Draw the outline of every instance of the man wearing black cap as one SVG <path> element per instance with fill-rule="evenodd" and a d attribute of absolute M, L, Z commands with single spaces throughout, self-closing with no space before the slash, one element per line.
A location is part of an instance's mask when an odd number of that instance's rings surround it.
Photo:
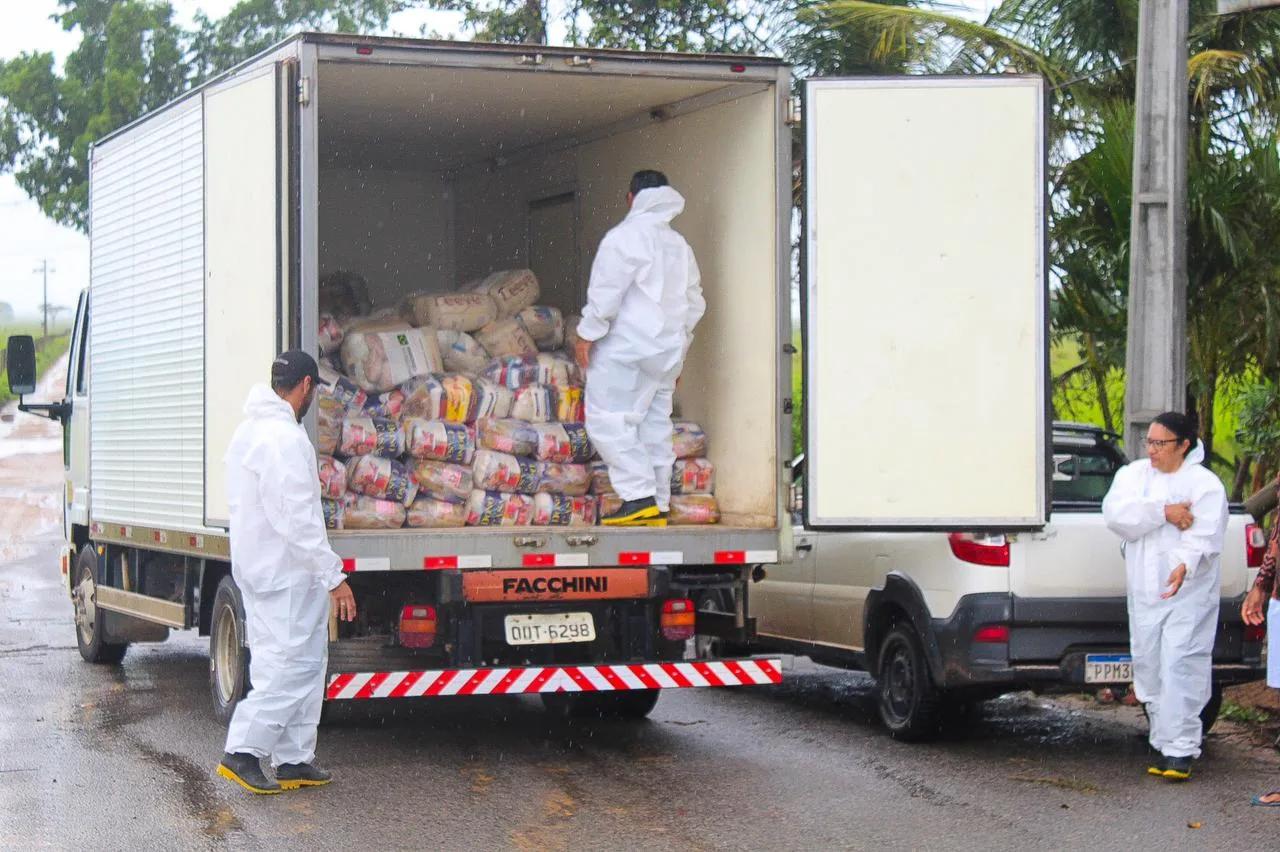
<path fill-rule="evenodd" d="M 321 382 L 316 360 L 301 350 L 283 352 L 272 364 L 270 387 L 259 383 L 251 389 L 244 410 L 245 418 L 233 436 L 226 455 L 232 573 L 243 597 L 250 661 L 251 690 L 235 708 L 218 774 L 256 793 L 277 793 L 284 789 L 328 784 L 332 775 L 313 764 L 328 655 L 328 629 L 331 607 L 339 619 L 351 621 L 356 613 L 354 597 L 343 576 L 342 561 L 329 546 L 321 505 L 316 454 L 301 423 Z M 277 778 L 273 780 L 262 771 L 261 760 L 269 757 Z"/>

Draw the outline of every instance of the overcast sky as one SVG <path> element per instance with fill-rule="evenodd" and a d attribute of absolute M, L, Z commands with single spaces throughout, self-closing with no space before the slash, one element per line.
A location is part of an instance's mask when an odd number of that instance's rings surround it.
<path fill-rule="evenodd" d="M 9 302 L 20 315 L 36 317 L 43 299 L 43 277 L 38 270 L 48 261 L 48 297 L 51 304 L 73 306 L 89 279 L 88 239 L 75 230 L 54 224 L 41 213 L 38 205 L 24 194 L 11 175 L 0 175 L 0 301 Z M 50 17 L 58 9 L 55 0 L 28 0 L 5 3 L 4 26 L 0 28 L 0 58 L 11 58 L 24 51 L 51 50 L 61 59 L 76 46 L 79 35 L 64 32 Z M 421 11 L 399 14 L 392 22 L 393 31 L 416 36 L 423 26 L 441 33 L 458 33 L 459 15 Z M 237 0 L 170 0 L 184 24 L 200 9 L 216 19 L 234 6 Z M 953 0 L 982 12 L 995 4 L 995 0 Z"/>

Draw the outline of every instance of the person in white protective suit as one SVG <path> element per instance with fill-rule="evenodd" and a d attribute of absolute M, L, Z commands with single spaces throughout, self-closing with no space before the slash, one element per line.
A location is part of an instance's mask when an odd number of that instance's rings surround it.
<path fill-rule="evenodd" d="M 301 423 L 321 382 L 317 362 L 307 353 L 291 349 L 273 361 L 271 387 L 261 384 L 252 387 L 244 409 L 245 417 L 231 440 L 226 456 L 232 574 L 244 600 L 251 689 L 234 709 L 218 774 L 258 794 L 330 783 L 331 774 L 313 764 L 327 665 L 331 605 L 340 620 L 355 618 L 355 599 L 343 576 L 342 561 L 329 546 L 322 513 L 316 454 Z M 277 777 L 273 780 L 262 771 L 261 760 L 269 757 Z"/>
<path fill-rule="evenodd" d="M 1125 540 L 1128 606 L 1135 695 L 1145 705 L 1150 725 L 1149 742 L 1157 754 L 1148 772 L 1172 780 L 1189 779 L 1193 760 L 1201 754 L 1202 725 L 1199 715 L 1211 696 L 1212 656 L 1218 624 L 1220 558 L 1228 516 L 1226 492 L 1219 478 L 1203 466 L 1205 455 L 1192 421 L 1184 414 L 1169 411 L 1155 418 L 1146 438 L 1147 459 L 1127 464 L 1116 475 L 1102 506 L 1106 525 Z"/>
<path fill-rule="evenodd" d="M 604 236 L 592 267 L 586 305 L 577 329 L 576 360 L 585 370 L 585 424 L 588 435 L 608 467 L 610 481 L 623 502 L 618 511 L 601 519 L 603 525 L 665 526 L 671 495 L 670 481 L 674 462 L 672 412 L 674 394 L 695 327 L 706 309 L 698 267 L 691 247 L 669 223 L 684 210 L 685 202 L 660 171 L 642 170 L 633 175 L 628 195 L 629 215 Z"/>

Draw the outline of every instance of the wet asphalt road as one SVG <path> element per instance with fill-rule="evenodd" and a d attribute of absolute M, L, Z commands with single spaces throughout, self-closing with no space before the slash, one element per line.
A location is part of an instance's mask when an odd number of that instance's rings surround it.
<path fill-rule="evenodd" d="M 779 688 L 667 693 L 647 722 L 559 722 L 547 719 L 532 699 L 448 699 L 416 704 L 369 704 L 347 710 L 320 731 L 320 760 L 336 772 L 333 786 L 257 798 L 212 775 L 225 733 L 207 708 L 207 640 L 179 633 L 163 645 L 135 646 L 118 668 L 85 665 L 75 649 L 70 604 L 57 585 L 56 529 L 27 542 L 29 554 L 0 571 L 0 849 L 641 849 L 646 850 L 813 849 L 1077 849 L 1126 844 L 1169 849 L 1280 849 L 1280 812 L 1249 807 L 1249 796 L 1280 780 L 1276 757 L 1224 734 L 1212 737 L 1192 783 L 1178 786 L 1145 776 L 1145 752 L 1134 710 L 1020 696 L 990 703 L 941 743 L 915 746 L 893 742 L 872 720 L 865 677 L 799 662 Z"/>

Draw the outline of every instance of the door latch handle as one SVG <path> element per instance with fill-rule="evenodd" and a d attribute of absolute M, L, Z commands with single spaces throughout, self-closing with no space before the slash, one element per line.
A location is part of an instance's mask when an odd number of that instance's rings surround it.
<path fill-rule="evenodd" d="M 804 542 L 795 544 L 795 548 L 798 552 L 807 553 L 812 551 L 814 547 L 813 543 L 809 542 Z"/>

